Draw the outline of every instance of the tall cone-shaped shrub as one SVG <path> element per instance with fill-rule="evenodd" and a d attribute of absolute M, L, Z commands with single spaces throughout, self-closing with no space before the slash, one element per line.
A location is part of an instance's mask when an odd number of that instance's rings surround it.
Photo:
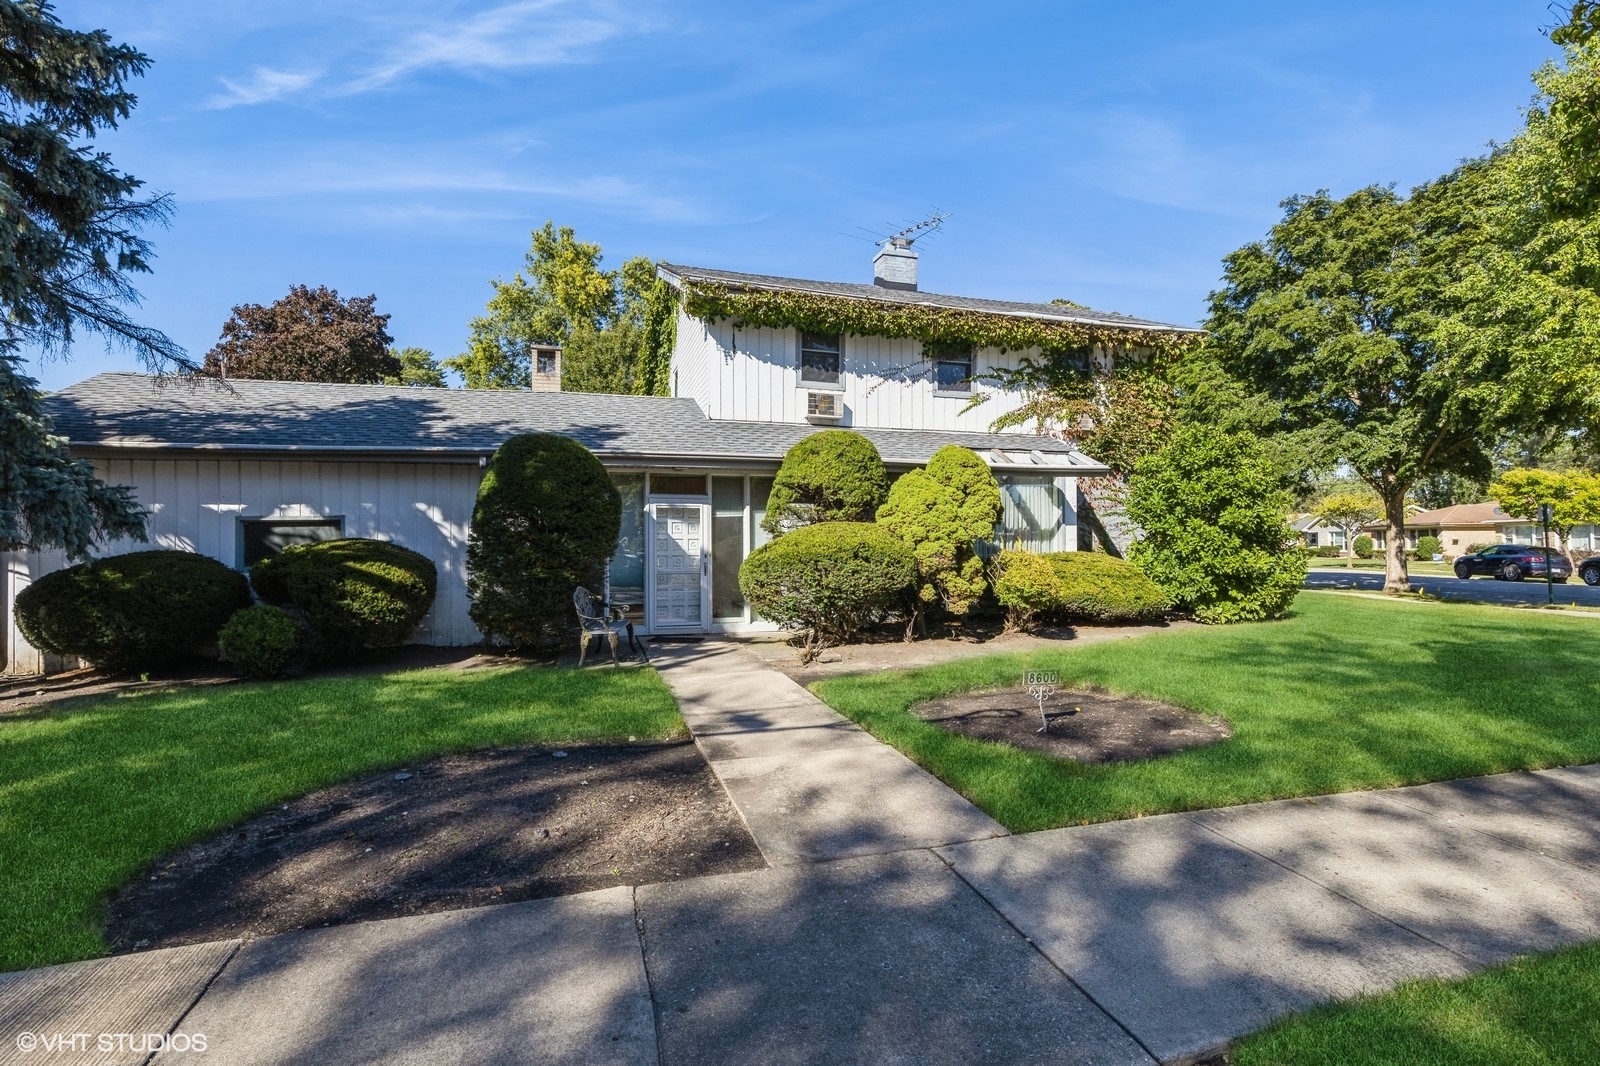
<path fill-rule="evenodd" d="M 556 646 L 576 638 L 577 626 L 572 604 L 573 588 L 583 586 L 598 594 L 620 530 L 621 496 L 597 458 L 582 444 L 555 434 L 524 434 L 507 440 L 490 459 L 476 500 L 467 555 L 471 618 L 490 642 L 524 648 Z"/>

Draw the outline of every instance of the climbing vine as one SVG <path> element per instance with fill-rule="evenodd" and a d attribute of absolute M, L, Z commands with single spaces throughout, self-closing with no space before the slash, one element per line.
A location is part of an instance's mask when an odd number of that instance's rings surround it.
<path fill-rule="evenodd" d="M 643 322 L 644 340 L 637 390 L 642 395 L 665 396 L 670 392 L 670 361 L 676 338 L 676 313 L 678 305 L 675 290 L 663 279 L 658 278 L 649 294 Z"/>
<path fill-rule="evenodd" d="M 1178 354 L 1197 342 L 1201 335 L 1142 327 L 1026 318 L 976 310 L 903 304 L 815 293 L 738 288 L 685 280 L 682 299 L 687 313 L 706 320 L 728 319 L 742 326 L 791 327 L 814 332 L 915 339 L 929 345 L 962 344 L 1005 351 L 1038 348 L 1048 354 L 1082 352 L 1097 347 L 1108 350 L 1143 350 L 1158 354 Z"/>

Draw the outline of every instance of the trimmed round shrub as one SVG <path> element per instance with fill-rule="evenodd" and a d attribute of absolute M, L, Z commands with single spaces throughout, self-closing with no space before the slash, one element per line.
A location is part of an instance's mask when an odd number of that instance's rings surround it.
<path fill-rule="evenodd" d="M 305 623 L 281 608 L 260 603 L 236 612 L 218 634 L 217 642 L 223 658 L 249 677 L 265 679 L 285 677 L 300 673 L 304 668 L 309 652 Z"/>
<path fill-rule="evenodd" d="M 1372 536 L 1365 534 L 1361 534 L 1354 539 L 1352 546 L 1355 555 L 1361 559 L 1371 559 L 1374 554 L 1374 542 Z"/>
<path fill-rule="evenodd" d="M 991 539 L 1003 509 L 999 485 L 982 458 L 969 449 L 952 444 L 937 450 L 925 469 L 912 470 L 898 478 L 889 491 L 887 502 L 877 511 L 877 522 L 909 545 L 915 554 L 918 571 L 917 604 L 938 604 L 952 615 L 963 616 L 987 589 L 983 562 L 976 552 L 976 541 Z"/>
<path fill-rule="evenodd" d="M 756 614 L 786 628 L 807 630 L 806 661 L 810 661 L 822 648 L 848 639 L 864 628 L 880 621 L 909 594 L 916 579 L 916 562 L 910 547 L 893 535 L 872 523 L 829 522 L 799 528 L 753 551 L 738 572 L 741 592 Z"/>
<path fill-rule="evenodd" d="M 1091 552 L 1061 552 L 1050 554 L 1047 558 L 1061 586 L 1062 598 L 1058 610 L 1068 618 L 1102 622 L 1149 622 L 1161 619 L 1167 604 L 1167 597 L 1151 579 L 1135 566 L 1106 554 Z"/>
<path fill-rule="evenodd" d="M 298 611 L 314 633 L 317 655 L 325 656 L 367 647 L 382 647 L 404 643 L 427 613 L 436 595 L 437 575 L 433 562 L 416 552 L 388 542 L 359 538 L 343 538 L 289 547 L 278 555 L 262 559 L 251 569 L 251 579 L 258 595 L 265 603 Z"/>
<path fill-rule="evenodd" d="M 220 629 L 235 612 L 251 603 L 245 576 L 206 555 L 176 550 L 149 550 L 95 560 L 43 575 L 16 597 L 16 619 L 23 634 L 33 646 L 56 654 L 80 657 L 98 669 L 114 672 L 141 672 L 171 663 L 216 642 Z"/>
<path fill-rule="evenodd" d="M 814 433 L 792 446 L 785 455 L 770 493 L 763 528 L 776 536 L 802 526 L 826 522 L 871 522 L 890 491 L 887 473 L 876 447 L 862 435 L 851 430 L 835 429 Z"/>
<path fill-rule="evenodd" d="M 1066 591 L 1048 556 L 1017 549 L 1008 549 L 996 556 L 994 589 L 997 600 L 1006 609 L 1006 627 L 1011 630 L 1026 630 L 1039 616 L 1060 610 L 1064 603 Z"/>
<path fill-rule="evenodd" d="M 557 646 L 576 641 L 577 624 L 571 596 L 578 585 L 600 594 L 607 562 L 616 548 L 621 522 L 621 496 L 602 465 L 585 446 L 569 438 L 552 434 L 523 434 L 505 441 L 488 463 L 474 509 L 467 556 L 471 619 L 491 642 L 526 648 Z"/>
<path fill-rule="evenodd" d="M 1442 554 L 1443 546 L 1439 538 L 1429 535 L 1418 538 L 1416 549 L 1417 556 L 1424 560 L 1430 560 L 1436 555 Z"/>

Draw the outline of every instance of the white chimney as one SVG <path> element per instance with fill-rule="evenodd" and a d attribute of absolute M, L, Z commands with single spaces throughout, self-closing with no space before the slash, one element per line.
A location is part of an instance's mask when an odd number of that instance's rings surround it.
<path fill-rule="evenodd" d="M 918 287 L 917 279 L 918 255 L 912 247 L 912 241 L 901 236 L 890 239 L 877 253 L 874 259 L 874 285 L 886 288 L 907 291 L 916 291 Z"/>

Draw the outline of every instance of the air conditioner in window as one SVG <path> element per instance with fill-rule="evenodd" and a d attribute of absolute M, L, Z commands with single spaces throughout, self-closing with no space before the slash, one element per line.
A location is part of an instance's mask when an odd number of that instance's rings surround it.
<path fill-rule="evenodd" d="M 845 414 L 842 393 L 827 391 L 806 391 L 805 393 L 806 403 L 806 419 L 811 422 L 836 422 L 841 420 Z"/>

